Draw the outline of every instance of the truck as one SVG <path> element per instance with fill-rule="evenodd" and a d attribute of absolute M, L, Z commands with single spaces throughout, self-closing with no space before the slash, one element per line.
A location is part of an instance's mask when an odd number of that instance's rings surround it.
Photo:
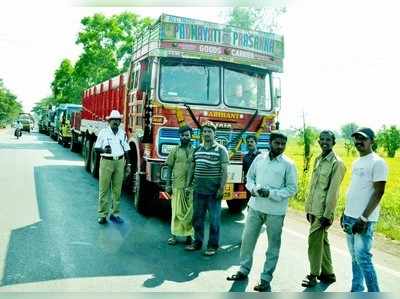
<path fill-rule="evenodd" d="M 30 113 L 19 113 L 18 119 L 22 125 L 22 130 L 27 132 L 30 133 L 33 128 L 34 124 L 34 119 Z"/>
<path fill-rule="evenodd" d="M 81 114 L 75 114 L 72 127 L 72 144 L 77 148 L 82 147 L 83 156 L 87 170 L 97 177 L 99 158 L 93 147 L 99 131 L 107 125 L 105 118 L 113 108 L 123 114 L 123 126 L 129 139 L 130 150 L 129 155 L 130 174 L 126 179 L 131 188 L 134 205 L 141 213 L 147 213 L 165 205 L 159 203 L 166 202 L 169 198 L 164 191 L 167 175 L 166 159 L 171 150 L 180 143 L 178 128 L 186 124 L 193 128 L 193 146 L 197 147 L 201 142 L 201 122 L 210 121 L 217 125 L 216 140 L 228 149 L 230 161 L 228 168 L 228 181 L 225 188 L 224 198 L 229 209 L 233 212 L 241 211 L 247 203 L 242 167 L 242 158 L 246 151 L 245 139 L 248 134 L 258 136 L 258 149 L 268 149 L 270 131 L 279 128 L 278 116 L 280 108 L 281 89 L 279 74 L 283 72 L 284 44 L 283 37 L 273 33 L 241 29 L 236 27 L 187 18 L 163 14 L 154 24 L 137 36 L 133 45 L 133 51 L 128 72 L 84 90 L 82 102 L 83 110 Z"/>
<path fill-rule="evenodd" d="M 56 139 L 58 143 L 64 145 L 65 148 L 70 144 L 72 135 L 71 134 L 71 120 L 73 113 L 80 112 L 83 106 L 79 104 L 61 104 L 56 108 L 55 121 L 55 130 Z"/>

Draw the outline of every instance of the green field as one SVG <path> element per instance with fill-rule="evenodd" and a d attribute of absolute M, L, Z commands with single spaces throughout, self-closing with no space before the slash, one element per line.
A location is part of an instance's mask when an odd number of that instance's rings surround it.
<path fill-rule="evenodd" d="M 388 158 L 385 153 L 378 151 L 378 154 L 384 158 L 388 165 L 389 169 L 389 175 L 385 193 L 381 202 L 381 206 L 380 219 L 377 226 L 377 231 L 382 234 L 391 239 L 400 240 L 400 156 L 398 152 L 396 158 Z M 349 184 L 350 179 L 352 162 L 358 157 L 358 153 L 347 155 L 343 144 L 343 140 L 338 140 L 338 141 L 334 149 L 337 154 L 342 158 L 345 163 L 347 171 L 341 186 L 341 190 L 336 212 L 336 218 L 340 217 L 344 209 L 345 199 L 345 194 Z M 295 161 L 298 170 L 299 184 L 301 183 L 301 178 L 303 166 L 302 146 L 298 145 L 296 139 L 294 138 L 289 139 L 285 154 Z M 290 207 L 300 210 L 304 210 L 304 202 L 299 199 L 291 200 Z M 312 165 L 314 158 L 319 155 L 320 151 L 319 145 L 316 143 L 313 148 L 313 157 L 311 165 Z"/>

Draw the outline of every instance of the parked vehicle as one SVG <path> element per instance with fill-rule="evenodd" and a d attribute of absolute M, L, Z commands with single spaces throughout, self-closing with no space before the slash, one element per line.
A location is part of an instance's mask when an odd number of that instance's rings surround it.
<path fill-rule="evenodd" d="M 199 125 L 204 121 L 209 120 L 215 123 L 218 128 L 216 134 L 217 141 L 226 146 L 230 155 L 230 164 L 228 168 L 228 180 L 224 197 L 230 210 L 236 212 L 242 210 L 247 204 L 242 172 L 242 157 L 247 149 L 244 143 L 246 135 L 255 134 L 259 139 L 258 147 L 265 150 L 268 146 L 270 131 L 278 127 L 277 117 L 280 107 L 280 81 L 277 74 L 283 71 L 283 37 L 272 33 L 240 29 L 235 27 L 168 15 L 162 15 L 156 24 L 136 38 L 129 71 L 91 87 L 84 92 L 82 101 L 83 109 L 82 113 L 74 113 L 71 148 L 75 150 L 81 146 L 86 168 L 94 175 L 98 174 L 99 158 L 93 147 L 99 131 L 107 125 L 105 118 L 114 108 L 124 115 L 123 125 L 129 138 L 131 170 L 127 182 L 132 188 L 135 205 L 140 212 L 147 213 L 163 206 L 158 204 L 166 201 L 164 190 L 167 169 L 164 165 L 169 152 L 180 142 L 178 131 L 179 126 L 186 124 L 194 128 L 193 139 L 193 146 L 198 146 L 201 140 Z"/>
<path fill-rule="evenodd" d="M 57 135 L 57 139 L 58 143 L 64 145 L 66 148 L 70 144 L 71 140 L 71 118 L 73 113 L 81 111 L 82 107 L 81 105 L 73 104 L 62 104 L 56 108 L 55 125 L 55 134 Z"/>

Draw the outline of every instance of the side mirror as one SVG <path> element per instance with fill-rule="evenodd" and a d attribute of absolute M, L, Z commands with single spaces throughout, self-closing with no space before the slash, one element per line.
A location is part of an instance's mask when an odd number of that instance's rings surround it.
<path fill-rule="evenodd" d="M 279 111 L 281 107 L 281 83 L 280 78 L 276 77 L 273 77 L 273 107 L 275 111 Z"/>

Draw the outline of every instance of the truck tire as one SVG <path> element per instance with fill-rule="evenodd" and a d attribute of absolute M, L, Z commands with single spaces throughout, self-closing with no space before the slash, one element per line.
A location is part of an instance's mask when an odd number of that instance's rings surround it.
<path fill-rule="evenodd" d="M 248 200 L 244 199 L 230 199 L 232 200 L 227 200 L 226 202 L 228 206 L 229 212 L 234 213 L 239 213 L 243 211 L 247 206 Z"/>
<path fill-rule="evenodd" d="M 94 146 L 92 146 L 90 157 L 90 171 L 92 175 L 96 178 L 100 177 L 99 176 L 99 169 L 100 157 L 96 151 Z"/>
<path fill-rule="evenodd" d="M 71 138 L 70 145 L 70 150 L 73 152 L 79 152 L 79 144 L 76 142 L 77 138 L 75 134 L 73 133 Z"/>
<path fill-rule="evenodd" d="M 133 183 L 133 193 L 134 203 L 135 207 L 140 214 L 147 216 L 156 215 L 156 202 L 158 194 L 158 189 L 150 182 L 146 181 L 145 175 L 137 173 L 133 175 L 134 182 Z"/>
<path fill-rule="evenodd" d="M 90 169 L 90 159 L 91 147 L 90 140 L 85 138 L 84 141 L 83 145 L 82 154 L 85 166 L 85 168 L 89 173 Z"/>

